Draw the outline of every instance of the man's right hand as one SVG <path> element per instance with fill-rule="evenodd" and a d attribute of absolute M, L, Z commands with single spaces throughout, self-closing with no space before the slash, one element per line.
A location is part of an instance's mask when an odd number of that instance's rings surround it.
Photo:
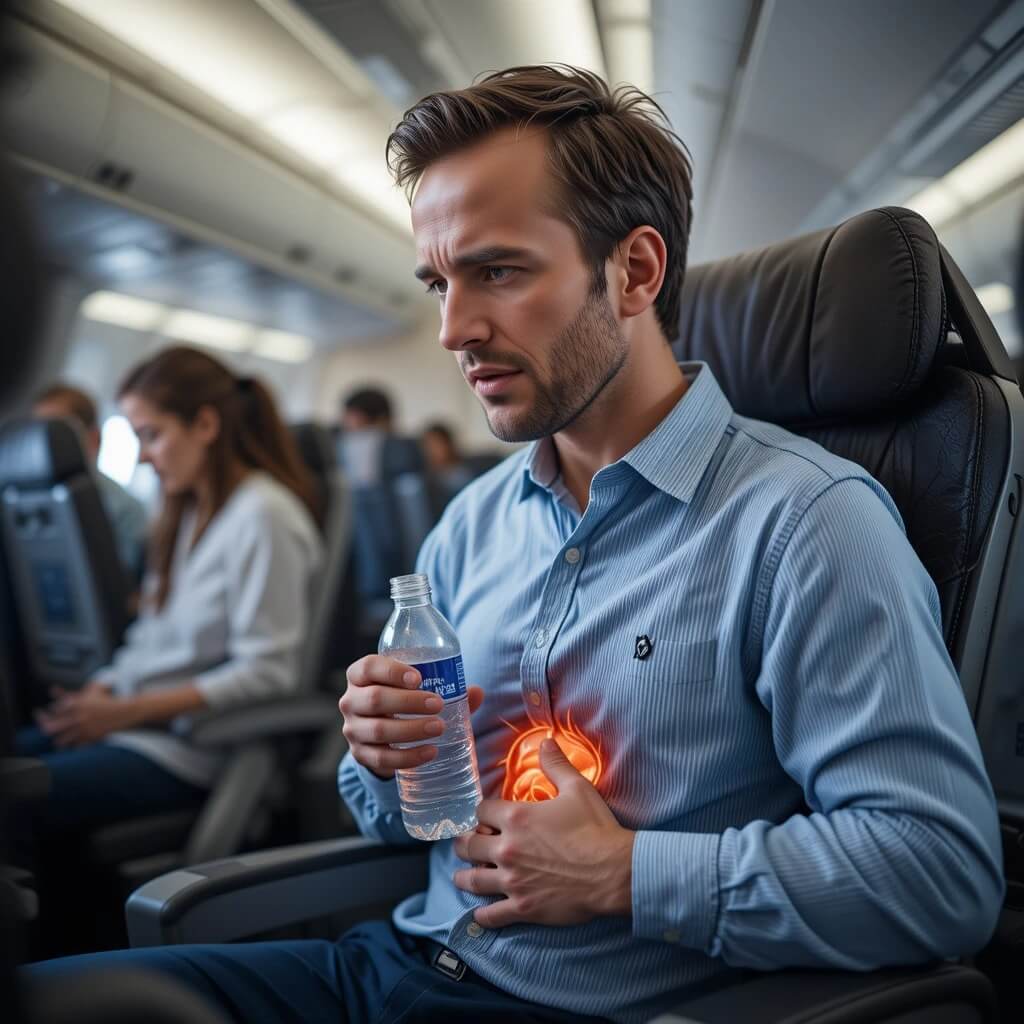
<path fill-rule="evenodd" d="M 438 737 L 445 729 L 439 715 L 444 703 L 440 697 L 419 689 L 421 678 L 416 670 L 392 658 L 380 655 L 368 655 L 349 666 L 347 673 L 348 687 L 338 703 L 344 719 L 343 733 L 355 760 L 382 779 L 392 779 L 396 770 L 414 767 L 429 761 L 437 755 L 437 747 L 430 744 L 404 749 L 393 749 L 392 744 L 420 742 Z M 483 690 L 473 685 L 467 692 L 471 713 L 479 707 L 483 699 Z M 411 719 L 395 718 L 396 714 L 424 716 Z"/>

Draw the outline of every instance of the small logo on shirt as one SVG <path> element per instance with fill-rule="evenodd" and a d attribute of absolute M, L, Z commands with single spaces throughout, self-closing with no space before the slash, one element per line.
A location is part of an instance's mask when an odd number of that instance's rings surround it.
<path fill-rule="evenodd" d="M 636 636 L 634 654 L 634 658 L 642 660 L 647 658 L 651 653 L 653 649 L 653 644 L 650 638 L 646 635 Z"/>

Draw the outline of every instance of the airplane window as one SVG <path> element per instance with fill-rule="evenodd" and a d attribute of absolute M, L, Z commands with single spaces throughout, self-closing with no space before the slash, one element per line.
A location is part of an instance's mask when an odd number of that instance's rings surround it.
<path fill-rule="evenodd" d="M 101 429 L 101 442 L 98 460 L 98 467 L 101 472 L 123 486 L 128 485 L 132 478 L 138 461 L 139 443 L 127 419 L 120 415 L 113 415 L 105 420 Z"/>

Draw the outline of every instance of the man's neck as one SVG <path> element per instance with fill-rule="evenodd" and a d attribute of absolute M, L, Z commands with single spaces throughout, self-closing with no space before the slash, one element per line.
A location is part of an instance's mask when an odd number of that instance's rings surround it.
<path fill-rule="evenodd" d="M 563 482 L 583 513 L 588 505 L 591 481 L 600 469 L 618 460 L 652 432 L 685 394 L 688 385 L 669 346 L 659 339 L 660 345 L 638 359 L 630 360 L 587 410 L 569 428 L 553 436 Z"/>

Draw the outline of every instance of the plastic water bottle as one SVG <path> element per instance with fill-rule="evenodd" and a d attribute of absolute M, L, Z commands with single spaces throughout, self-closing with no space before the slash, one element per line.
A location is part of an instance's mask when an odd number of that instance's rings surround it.
<path fill-rule="evenodd" d="M 378 651 L 413 667 L 421 674 L 421 689 L 431 690 L 445 701 L 440 715 L 445 727 L 441 736 L 397 746 L 404 748 L 430 744 L 438 747 L 438 755 L 428 763 L 397 771 L 403 821 L 409 834 L 420 840 L 442 840 L 470 831 L 477 826 L 476 808 L 482 796 L 460 647 L 453 628 L 431 603 L 429 579 L 421 573 L 391 578 L 391 597 L 396 605 L 380 636 Z"/>

